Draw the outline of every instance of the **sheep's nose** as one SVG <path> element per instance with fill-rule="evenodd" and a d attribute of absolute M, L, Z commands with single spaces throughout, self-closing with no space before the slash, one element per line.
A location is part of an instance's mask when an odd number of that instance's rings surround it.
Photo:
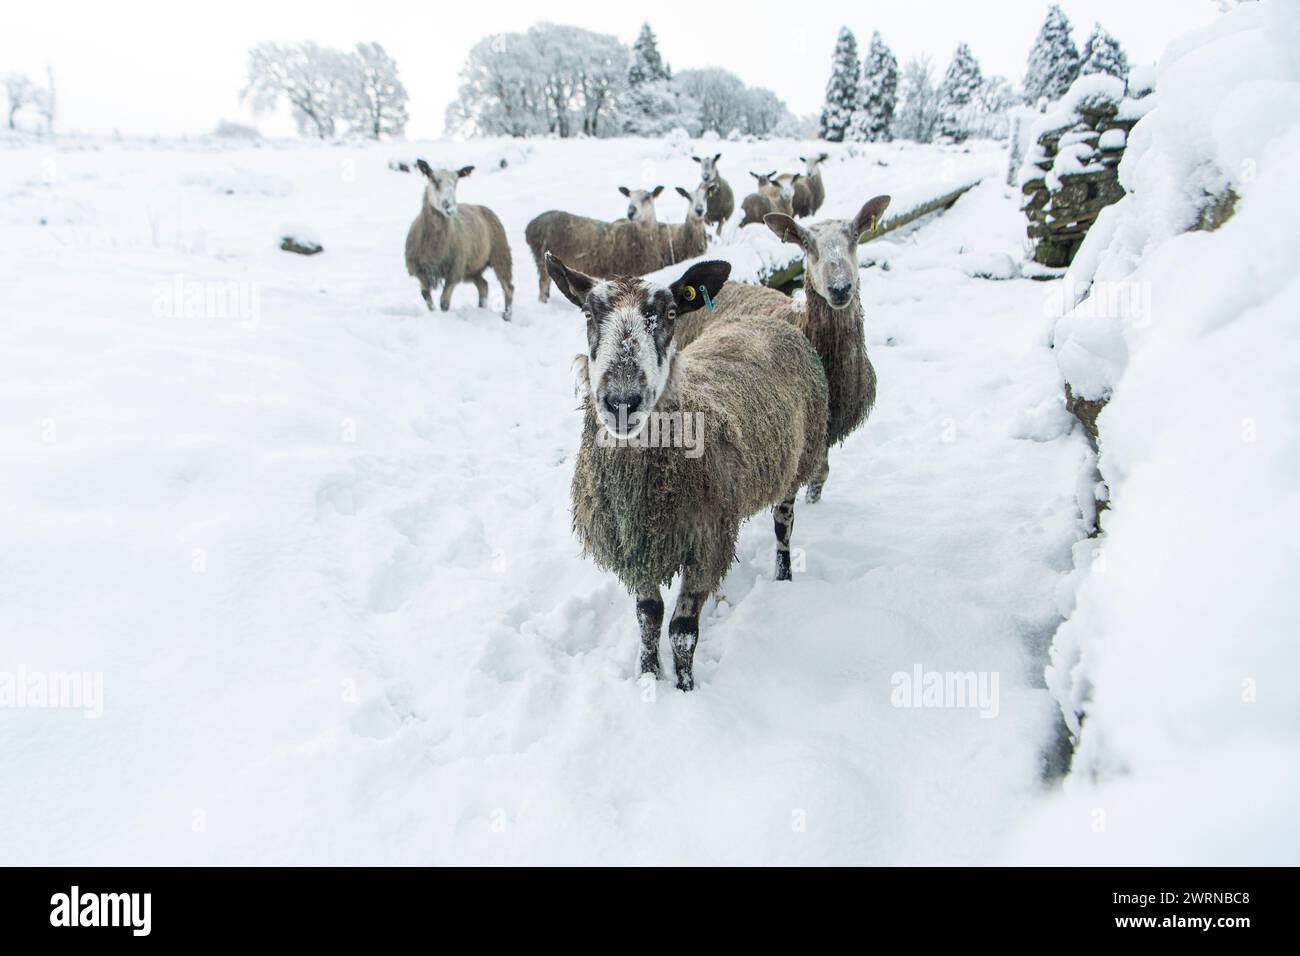
<path fill-rule="evenodd" d="M 638 393 L 634 392 L 622 395 L 607 393 L 604 400 L 606 407 L 610 413 L 616 416 L 623 414 L 629 417 L 638 410 L 642 402 L 642 396 Z"/>
<path fill-rule="evenodd" d="M 627 218 L 630 220 L 634 219 L 636 211 L 635 208 L 629 208 L 627 215 Z"/>
<path fill-rule="evenodd" d="M 830 295 L 831 300 L 834 304 L 843 305 L 849 299 L 851 292 L 851 283 L 847 283 L 831 285 L 828 290 Z"/>

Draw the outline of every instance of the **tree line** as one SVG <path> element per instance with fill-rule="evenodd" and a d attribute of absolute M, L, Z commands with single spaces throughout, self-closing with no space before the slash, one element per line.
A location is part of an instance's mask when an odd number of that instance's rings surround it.
<path fill-rule="evenodd" d="M 1018 89 L 1002 76 L 985 76 L 968 43 L 960 43 L 940 80 L 928 55 L 912 58 L 902 67 L 877 30 L 862 61 L 855 36 L 847 26 L 840 31 L 832 55 L 832 66 L 818 128 L 819 137 L 831 141 L 880 141 L 898 138 L 930 143 L 938 139 L 959 142 L 971 137 L 1005 137 L 1010 107 L 1022 102 L 1037 106 L 1060 97 L 1080 74 L 1105 73 L 1127 80 L 1128 62 L 1120 43 L 1097 23 L 1081 53 L 1073 42 L 1070 22 L 1058 5 L 1052 5 L 1029 55 L 1026 73 Z"/>
<path fill-rule="evenodd" d="M 695 137 L 708 130 L 721 135 L 762 136 L 797 133 L 797 122 L 777 95 L 768 89 L 749 87 L 732 72 L 716 68 L 674 71 L 661 54 L 654 31 L 645 23 L 630 48 L 613 36 L 567 25 L 540 22 L 525 31 L 488 35 L 472 48 L 462 69 L 459 93 L 446 112 L 447 131 L 467 135 L 552 135 L 560 137 L 634 135 L 656 137 L 678 128 Z"/>

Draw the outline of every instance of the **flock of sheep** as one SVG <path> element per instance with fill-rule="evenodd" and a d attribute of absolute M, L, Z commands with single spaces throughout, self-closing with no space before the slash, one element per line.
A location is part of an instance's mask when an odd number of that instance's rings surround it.
<path fill-rule="evenodd" d="M 876 378 L 865 347 L 857 249 L 861 236 L 877 226 L 890 201 L 887 195 L 868 200 L 852 220 L 828 220 L 805 226 L 795 219 L 815 213 L 826 197 L 819 168 L 827 154 L 807 158 L 803 175 L 754 174 L 760 187 L 742 202 L 743 224 L 760 223 L 804 251 L 804 305 L 766 286 L 729 281 L 730 263 L 698 261 L 665 287 L 643 276 L 705 253 L 708 226 L 722 227 L 734 211 L 734 195 L 717 170 L 717 155 L 699 158 L 702 180 L 693 190 L 677 189 L 691 203 L 683 224 L 658 224 L 653 203 L 663 190 L 621 190 L 629 202 L 626 220 L 606 222 L 559 211 L 544 212 L 529 223 L 525 235 L 538 266 L 541 302 L 548 299 L 551 282 L 585 315 L 588 348 L 578 359 L 584 423 L 571 491 L 574 529 L 588 556 L 616 575 L 634 596 L 642 640 L 641 673 L 659 675 L 664 588 L 680 573 L 683 581 L 668 631 L 679 689 L 691 690 L 700 611 L 733 562 L 741 522 L 769 506 L 774 512 L 777 580 L 792 579 L 790 544 L 797 490 L 806 486 L 808 502 L 818 501 L 829 473 L 828 450 L 864 423 L 875 401 Z M 407 233 L 406 262 L 431 310 L 431 288 L 442 283 L 441 308 L 449 309 L 451 289 L 464 280 L 475 284 L 483 308 L 487 301 L 486 268 L 493 268 L 505 295 L 505 319 L 509 319 L 513 293 L 510 249 L 499 219 L 486 207 L 456 203 L 456 183 L 474 168 L 432 170 L 422 159 L 416 165 L 428 180 L 420 213 Z M 685 423 L 701 423 L 693 443 L 703 454 L 683 453 Z"/>

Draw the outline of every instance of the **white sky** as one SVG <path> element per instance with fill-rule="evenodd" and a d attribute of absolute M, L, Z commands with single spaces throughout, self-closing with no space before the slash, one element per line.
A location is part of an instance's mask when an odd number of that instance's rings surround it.
<path fill-rule="evenodd" d="M 309 40 L 345 48 L 360 40 L 378 40 L 396 58 L 411 99 L 410 138 L 440 136 L 445 108 L 456 92 L 459 70 L 471 45 L 487 33 L 522 29 L 542 18 L 614 34 L 628 43 L 648 18 L 673 69 L 718 66 L 733 70 L 749 83 L 772 88 L 797 114 L 819 111 L 837 29 L 847 24 L 864 47 L 877 28 L 901 60 L 927 52 L 942 71 L 958 41 L 968 41 L 986 73 L 1002 73 L 1017 82 L 1050 0 L 859 0 L 808 4 L 781 0 L 748 0 L 742 3 L 663 0 L 636 6 L 603 0 L 570 0 L 550 6 L 519 0 L 486 0 L 482 3 L 401 3 L 390 0 L 314 0 L 237 0 L 199 5 L 162 0 L 14 2 L 0 24 L 0 75 L 16 70 L 43 79 L 47 63 L 56 71 L 62 130 L 133 135 L 204 133 L 221 117 L 249 122 L 252 114 L 238 102 L 247 48 L 264 40 Z M 1133 63 L 1153 62 L 1171 38 L 1218 16 L 1215 0 L 1061 0 L 1081 46 L 1096 20 L 1119 38 Z M 271 135 L 289 131 L 287 120 L 263 117 L 255 124 Z"/>

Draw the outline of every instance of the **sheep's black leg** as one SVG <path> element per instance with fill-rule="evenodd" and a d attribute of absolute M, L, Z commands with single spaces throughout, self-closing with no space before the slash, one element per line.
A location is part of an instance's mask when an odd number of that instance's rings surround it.
<path fill-rule="evenodd" d="M 707 594 L 703 592 L 689 592 L 684 589 L 680 595 L 669 626 L 669 635 L 674 661 L 678 689 L 688 691 L 694 689 L 693 668 L 693 657 L 699 637 L 699 616 Z"/>
<path fill-rule="evenodd" d="M 421 294 L 426 304 L 427 307 L 430 311 L 434 310 L 430 287 L 422 283 L 421 286 Z"/>
<path fill-rule="evenodd" d="M 792 580 L 790 552 L 790 541 L 794 520 L 794 506 L 795 500 L 793 496 L 774 507 L 774 523 L 777 542 L 776 563 L 776 579 L 780 581 Z"/>
<path fill-rule="evenodd" d="M 819 501 L 825 483 L 828 478 L 829 473 L 828 452 L 823 454 L 822 462 L 808 484 L 807 499 L 808 503 L 815 503 Z"/>
<path fill-rule="evenodd" d="M 444 283 L 439 302 L 440 307 L 442 311 L 449 311 L 454 288 L 457 283 L 449 280 Z"/>
<path fill-rule="evenodd" d="M 641 633 L 642 646 L 640 657 L 640 673 L 659 676 L 661 669 L 659 653 L 659 642 L 662 628 L 664 604 L 658 588 L 650 592 L 638 595 L 636 610 Z"/>
<path fill-rule="evenodd" d="M 544 264 L 539 264 L 538 268 L 539 276 L 539 302 L 544 304 L 548 302 L 551 283 L 550 277 Z"/>

